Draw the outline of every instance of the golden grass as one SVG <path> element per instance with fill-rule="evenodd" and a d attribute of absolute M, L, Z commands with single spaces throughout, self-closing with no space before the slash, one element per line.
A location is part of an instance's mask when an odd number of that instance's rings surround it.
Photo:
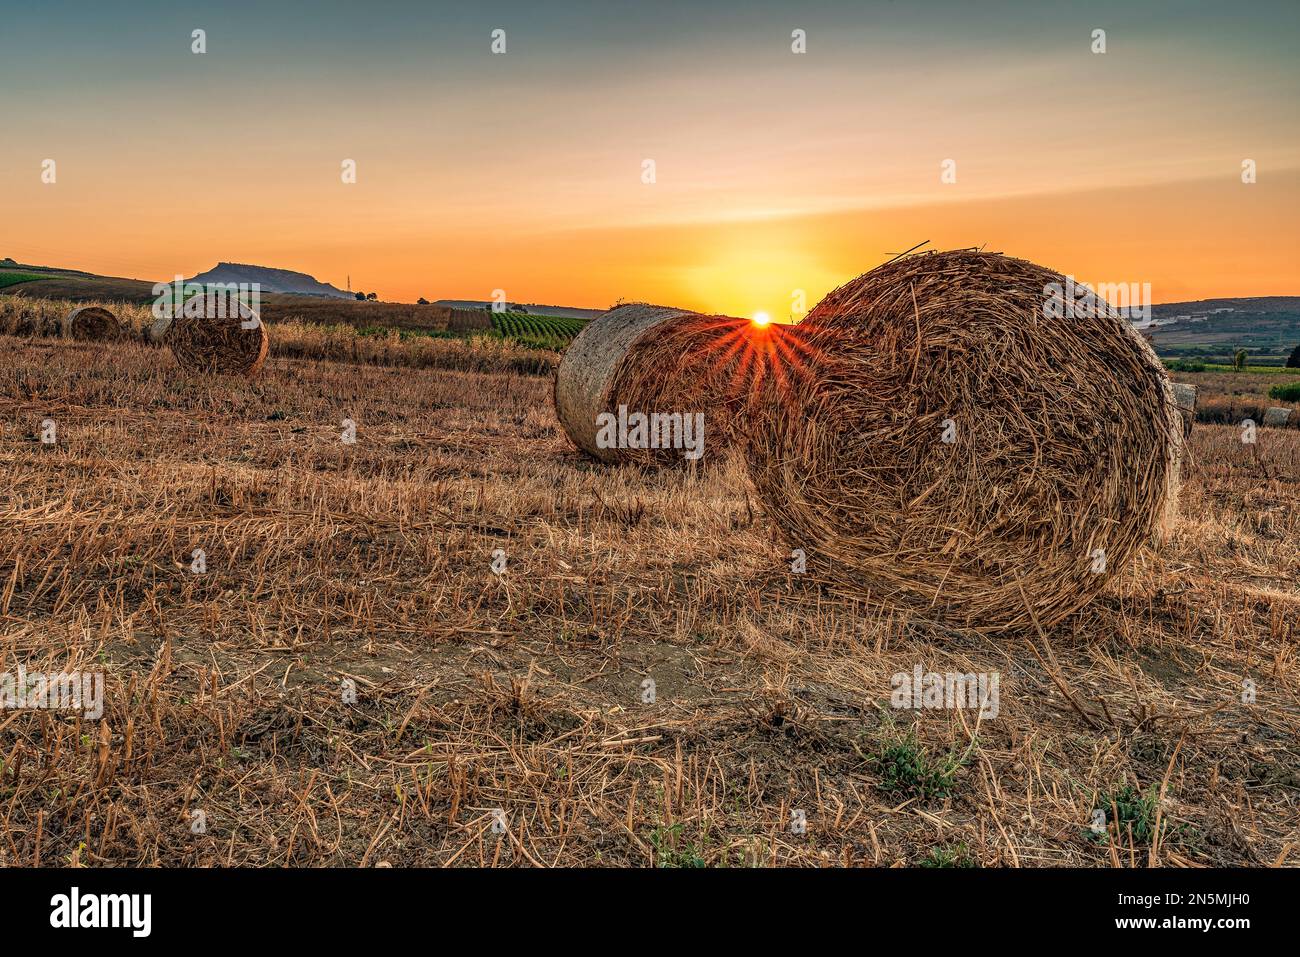
<path fill-rule="evenodd" d="M 1263 423 L 1268 409 L 1274 407 L 1294 407 L 1294 405 L 1269 397 L 1268 392 L 1272 386 L 1300 381 L 1300 373 L 1293 375 L 1280 373 L 1275 376 L 1270 375 L 1221 373 L 1187 373 L 1173 372 L 1170 377 L 1178 381 L 1197 386 L 1199 393 L 1195 419 L 1202 423 L 1240 426 L 1243 421 L 1250 419 L 1258 425 Z M 1300 414 L 1292 413 L 1285 427 L 1300 430 Z"/>
<path fill-rule="evenodd" d="M 558 353 L 528 348 L 487 334 L 466 333 L 467 339 L 423 336 L 404 338 L 397 328 L 381 335 L 362 335 L 353 325 L 341 324 L 327 325 L 273 317 L 265 320 L 271 338 L 269 356 L 274 357 L 333 360 L 386 366 L 483 372 L 508 372 L 526 375 L 551 375 L 559 361 Z M 0 335 L 57 337 L 68 311 L 81 305 L 93 305 L 108 309 L 120 320 L 126 337 L 150 342 L 149 329 L 156 322 L 149 306 L 125 302 L 80 303 L 0 295 Z M 273 314 L 282 311 L 274 308 L 267 310 Z"/>
<path fill-rule="evenodd" d="M 1247 450 L 1231 428 L 1197 427 L 1179 531 L 1161 553 L 1147 552 L 1095 602 L 1045 635 L 951 636 L 837 596 L 786 572 L 734 458 L 695 472 L 600 468 L 571 451 L 555 424 L 544 378 L 276 357 L 256 380 L 188 376 L 146 345 L 0 339 L 0 619 L 0 669 L 103 669 L 109 690 L 102 723 L 59 712 L 0 712 L 0 861 L 13 865 L 914 865 L 941 849 L 962 848 L 981 865 L 1296 865 L 1299 833 L 1300 434 L 1275 429 Z M 980 723 L 971 711 L 888 712 L 891 674 L 924 669 L 1001 672 L 1000 716 Z M 893 723 L 932 753 L 961 757 L 946 795 L 885 792 L 879 759 Z M 1088 831 L 1091 811 L 1126 784 L 1162 793 L 1163 838 L 1152 848 L 1123 823 L 1099 838 Z M 56 447 L 37 440 L 45 418 L 58 423 Z M 806 812 L 807 834 L 791 833 L 791 810 Z M 189 571 L 195 548 L 206 550 L 207 574 Z M 1243 677 L 1257 682 L 1256 703 L 1241 703 Z M 341 441 L 343 418 L 356 422 L 356 444 Z M 357 704 L 342 703 L 342 681 L 355 681 Z M 656 703 L 642 702 L 644 679 L 656 681 Z M 508 558 L 503 576 L 491 570 L 494 549 Z M 492 833 L 497 808 L 508 830 Z"/>

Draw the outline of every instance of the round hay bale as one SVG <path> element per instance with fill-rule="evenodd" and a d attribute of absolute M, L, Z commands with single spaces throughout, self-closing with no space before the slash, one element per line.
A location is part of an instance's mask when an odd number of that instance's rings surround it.
<path fill-rule="evenodd" d="M 1266 409 L 1263 419 L 1263 425 L 1269 427 L 1275 427 L 1279 428 L 1287 426 L 1292 410 L 1287 407 L 1271 407 Z"/>
<path fill-rule="evenodd" d="M 182 368 L 192 371 L 240 375 L 254 375 L 262 368 L 269 350 L 269 338 L 265 325 L 251 308 L 234 296 L 217 291 L 211 291 L 194 297 L 178 309 L 163 334 L 164 340 Z"/>
<path fill-rule="evenodd" d="M 664 465 L 714 455 L 738 440 L 748 391 L 762 377 L 769 364 L 769 355 L 781 340 L 780 329 L 732 317 L 703 315 L 671 307 L 637 303 L 619 306 L 587 324 L 566 349 L 555 375 L 553 397 L 557 419 L 576 447 L 600 461 Z M 636 433 L 637 415 L 651 418 L 642 433 Z M 692 443 L 690 450 L 673 441 L 673 432 Z"/>
<path fill-rule="evenodd" d="M 982 632 L 1054 624 L 1085 604 L 1173 519 L 1183 431 L 1169 381 L 1150 346 L 1107 304 L 1066 303 L 1067 278 L 1046 268 L 997 254 L 960 250 L 911 256 L 881 266 L 829 294 L 799 327 L 811 374 L 787 377 L 788 388 L 768 389 L 755 402 L 748 460 L 759 497 L 790 548 L 803 549 L 808 573 L 840 589 L 937 625 Z"/>
<path fill-rule="evenodd" d="M 62 335 L 80 341 L 112 341 L 120 338 L 123 333 L 122 326 L 112 312 L 101 307 L 93 306 L 80 306 L 70 311 L 62 325 Z"/>

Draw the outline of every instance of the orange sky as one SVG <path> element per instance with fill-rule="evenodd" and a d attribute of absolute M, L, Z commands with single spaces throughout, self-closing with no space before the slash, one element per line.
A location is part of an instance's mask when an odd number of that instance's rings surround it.
<path fill-rule="evenodd" d="M 578 58 L 555 25 L 521 19 L 506 57 L 487 52 L 487 23 L 462 24 L 466 36 L 442 62 L 397 26 L 320 51 L 333 32 L 305 38 L 295 59 L 259 37 L 226 38 L 214 13 L 210 53 L 190 55 L 187 18 L 167 21 L 169 7 L 121 34 L 121 45 L 140 44 L 140 56 L 61 56 L 69 72 L 45 80 L 13 66 L 74 40 L 34 20 L 10 28 L 13 96 L 0 146 L 0 257 L 153 280 L 196 274 L 223 259 L 293 269 L 390 299 L 488 298 L 500 287 L 510 300 L 604 308 L 617 299 L 646 299 L 717 312 L 789 318 L 801 289 L 809 309 L 831 288 L 924 239 L 934 248 L 981 246 L 1038 261 L 1092 283 L 1150 283 L 1155 303 L 1221 296 L 1300 294 L 1300 84 L 1286 38 L 1296 19 L 1284 6 L 1250 27 L 1188 15 L 1145 21 L 1119 3 L 1108 17 L 1112 48 L 1103 56 L 1090 53 L 1088 18 L 1009 19 L 996 29 L 958 5 L 947 18 L 907 20 L 904 10 L 867 17 L 833 5 L 812 19 L 808 54 L 792 55 L 784 13 L 770 27 L 720 34 L 675 21 L 592 39 Z M 42 184 L 40 163 L 55 158 L 58 183 Z M 357 160 L 357 183 L 340 182 L 343 159 Z M 956 160 L 957 183 L 939 181 L 944 159 Z M 1257 162 L 1258 182 L 1241 183 L 1241 162 Z M 656 183 L 641 182 L 645 159 L 656 162 Z"/>

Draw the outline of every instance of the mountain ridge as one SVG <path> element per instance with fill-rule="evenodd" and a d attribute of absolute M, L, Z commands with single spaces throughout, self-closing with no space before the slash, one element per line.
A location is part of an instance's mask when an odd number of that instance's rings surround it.
<path fill-rule="evenodd" d="M 185 281 L 202 284 L 258 284 L 262 292 L 317 296 L 345 299 L 355 299 L 354 294 L 320 281 L 308 274 L 286 269 L 222 261 L 211 269 Z"/>

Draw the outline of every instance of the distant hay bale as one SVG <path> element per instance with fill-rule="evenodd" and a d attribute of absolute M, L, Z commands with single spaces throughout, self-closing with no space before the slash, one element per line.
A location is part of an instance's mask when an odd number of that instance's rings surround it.
<path fill-rule="evenodd" d="M 70 311 L 62 324 L 62 332 L 64 336 L 80 341 L 109 341 L 121 338 L 123 331 L 122 326 L 112 312 L 101 307 L 93 306 L 80 306 Z"/>
<path fill-rule="evenodd" d="M 962 250 L 910 256 L 881 266 L 829 294 L 798 328 L 809 369 L 755 399 L 748 458 L 758 496 L 789 547 L 801 550 L 808 575 L 921 621 L 980 632 L 1054 624 L 1091 600 L 1109 578 L 1168 525 L 1176 500 L 1183 429 L 1166 373 L 1148 344 L 1105 302 L 1066 302 L 1067 278 L 1041 266 L 996 254 Z"/>
<path fill-rule="evenodd" d="M 1184 439 L 1190 438 L 1195 418 L 1198 393 L 1198 388 L 1194 385 L 1179 383 L 1171 383 L 1176 405 L 1183 421 Z"/>
<path fill-rule="evenodd" d="M 1275 427 L 1279 428 L 1286 427 L 1292 414 L 1292 409 L 1284 407 L 1270 407 L 1265 410 L 1263 421 L 1263 425 L 1267 427 Z"/>
<path fill-rule="evenodd" d="M 172 323 L 172 318 L 169 314 L 165 316 L 157 317 L 147 328 L 145 334 L 147 341 L 156 344 L 163 344 L 166 334 Z"/>
<path fill-rule="evenodd" d="M 611 463 L 631 462 L 664 465 L 699 456 L 671 446 L 669 433 L 675 426 L 674 414 L 687 425 L 703 423 L 703 444 L 699 450 L 708 459 L 737 440 L 747 390 L 763 376 L 773 344 L 781 341 L 777 327 L 759 328 L 747 320 L 732 317 L 703 315 L 671 307 L 638 303 L 618 306 L 587 324 L 568 346 L 556 371 L 553 396 L 557 419 L 576 447 L 599 460 Z M 643 435 L 645 443 L 662 447 L 627 447 L 638 440 L 632 429 L 623 430 L 634 441 L 612 445 L 602 425 L 639 415 L 649 416 L 656 413 L 661 417 Z"/>
<path fill-rule="evenodd" d="M 235 375 L 254 375 L 262 368 L 269 350 L 269 339 L 265 325 L 254 311 L 235 296 L 216 291 L 210 291 L 203 295 L 196 296 L 177 309 L 176 314 L 163 334 L 163 339 L 181 367 L 189 371 L 212 372 Z"/>

